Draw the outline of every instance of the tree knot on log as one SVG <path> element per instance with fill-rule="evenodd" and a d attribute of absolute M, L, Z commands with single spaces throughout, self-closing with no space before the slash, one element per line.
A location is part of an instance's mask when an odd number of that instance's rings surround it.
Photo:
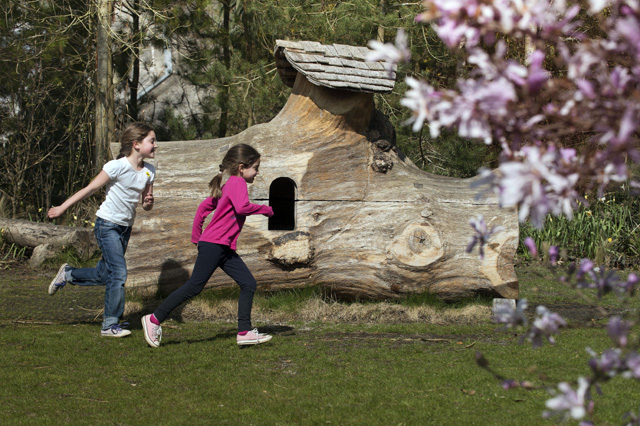
<path fill-rule="evenodd" d="M 384 173 L 392 169 L 394 163 L 390 151 L 398 153 L 397 145 L 395 145 L 396 137 L 396 133 L 387 116 L 379 111 L 375 110 L 372 117 L 367 134 L 367 139 L 371 142 L 371 146 L 373 153 L 370 163 L 371 167 L 375 172 Z"/>
<path fill-rule="evenodd" d="M 383 152 L 375 152 L 373 156 L 373 161 L 371 162 L 371 166 L 374 171 L 380 173 L 385 173 L 393 168 L 393 161 L 387 153 Z"/>
<path fill-rule="evenodd" d="M 413 223 L 408 225 L 400 235 L 389 246 L 388 251 L 394 260 L 400 264 L 416 268 L 427 268 L 435 262 L 441 259 L 444 255 L 444 248 L 438 232 L 433 227 L 426 223 Z"/>

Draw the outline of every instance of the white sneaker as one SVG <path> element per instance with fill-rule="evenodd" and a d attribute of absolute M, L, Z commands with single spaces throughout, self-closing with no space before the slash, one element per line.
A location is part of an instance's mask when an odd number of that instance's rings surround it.
<path fill-rule="evenodd" d="M 151 320 L 151 315 L 146 315 L 141 318 L 145 339 L 150 347 L 156 348 L 160 346 L 161 339 L 162 335 L 162 329 L 160 325 L 154 324 Z"/>
<path fill-rule="evenodd" d="M 110 328 L 101 330 L 101 337 L 125 337 L 130 335 L 132 331 L 122 328 L 124 326 L 128 326 L 128 323 L 124 323 L 120 324 L 113 324 Z"/>
<path fill-rule="evenodd" d="M 65 277 L 68 265 L 67 263 L 64 263 L 59 269 L 56 275 L 49 285 L 48 291 L 49 295 L 53 295 L 61 288 L 66 285 L 66 281 Z"/>
<path fill-rule="evenodd" d="M 264 334 L 258 332 L 257 328 L 254 329 L 248 332 L 243 336 L 241 335 L 237 335 L 237 344 L 241 346 L 248 345 L 255 345 L 268 342 L 272 339 L 272 335 Z"/>

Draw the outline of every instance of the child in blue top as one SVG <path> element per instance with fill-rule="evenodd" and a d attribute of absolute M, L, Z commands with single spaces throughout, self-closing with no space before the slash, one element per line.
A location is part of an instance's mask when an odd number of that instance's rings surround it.
<path fill-rule="evenodd" d="M 117 159 L 107 162 L 100 173 L 84 188 L 73 195 L 58 207 L 52 207 L 48 212 L 49 219 L 59 217 L 70 207 L 107 184 L 106 197 L 96 214 L 94 233 L 103 256 L 95 268 L 76 268 L 63 264 L 49 286 L 48 293 L 53 295 L 66 284 L 85 286 L 105 285 L 105 301 L 101 335 L 107 337 L 125 337 L 132 333 L 126 329 L 119 322 L 124 312 L 125 298 L 125 284 L 127 277 L 125 254 L 135 217 L 137 204 L 142 200 L 142 209 L 151 210 L 154 204 L 153 187 L 155 176 L 155 168 L 143 160 L 149 158 L 155 158 L 156 138 L 153 128 L 146 123 L 133 123 L 128 125 L 122 133 L 120 154 Z"/>

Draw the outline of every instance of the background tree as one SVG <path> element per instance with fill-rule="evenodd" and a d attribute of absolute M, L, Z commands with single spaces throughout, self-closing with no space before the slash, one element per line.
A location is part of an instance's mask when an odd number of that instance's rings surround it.
<path fill-rule="evenodd" d="M 38 213 L 38 209 L 49 205 L 84 182 L 85 174 L 92 172 L 92 154 L 93 78 L 95 74 L 94 62 L 90 61 L 95 28 L 87 2 L 77 0 L 65 0 L 53 2 L 7 0 L 0 5 L 0 69 L 2 80 L 0 87 L 0 211 L 3 216 L 41 218 L 44 213 Z"/>
<path fill-rule="evenodd" d="M 169 106 L 155 125 L 160 140 L 183 140 L 220 137 L 236 134 L 254 124 L 269 121 L 280 111 L 290 92 L 277 77 L 273 51 L 277 39 L 312 40 L 327 44 L 337 43 L 365 46 L 370 39 L 383 35 L 388 41 L 419 12 L 420 5 L 390 0 L 317 1 L 307 0 L 191 0 L 169 1 L 114 0 L 111 25 L 103 27 L 113 44 L 111 51 L 118 103 L 104 111 L 116 113 L 117 129 L 140 118 L 140 92 L 141 50 L 150 46 L 176 49 L 174 57 L 180 65 L 173 70 L 205 94 L 198 100 L 203 112 L 185 115 Z M 118 133 L 95 138 L 96 42 L 97 20 L 96 9 L 72 0 L 55 3 L 11 0 L 1 5 L 7 19 L 2 24 L 2 67 L 9 80 L 2 88 L 3 130 L 3 156 L 8 171 L 0 186 L 11 216 L 35 215 L 37 208 L 55 202 L 84 184 L 101 165 L 95 161 L 93 143 L 115 139 Z M 455 85 L 455 73 L 464 69 L 456 55 L 449 52 L 431 29 L 411 22 L 407 29 L 410 48 L 418 60 L 399 69 L 396 89 L 392 95 L 376 97 L 377 107 L 390 117 L 397 130 L 398 145 L 418 165 L 432 172 L 455 176 L 472 176 L 481 165 L 490 163 L 496 158 L 490 148 L 472 144 L 452 133 L 431 139 L 426 132 L 414 134 L 404 124 L 411 113 L 399 105 L 406 88 L 405 75 L 420 76 L 439 88 Z M 31 132 L 56 142 L 45 143 L 45 151 L 27 150 L 26 122 L 34 125 Z M 22 175 L 32 179 L 39 173 L 32 173 L 39 161 L 51 177 L 46 184 L 23 183 Z M 48 102 L 59 107 L 56 119 L 51 119 L 52 112 L 40 112 Z M 18 173 L 12 169 L 21 163 L 14 158 L 33 156 Z M 24 188 L 42 188 L 42 194 L 36 195 Z M 23 149 L 15 142 L 22 133 Z M 74 90 L 59 93 L 61 87 Z M 40 86 L 31 83 L 37 76 Z M 113 129 L 113 123 L 103 127 Z"/>

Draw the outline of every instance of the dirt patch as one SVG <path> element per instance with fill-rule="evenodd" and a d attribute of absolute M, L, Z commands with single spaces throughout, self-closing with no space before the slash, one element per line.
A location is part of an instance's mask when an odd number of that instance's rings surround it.
<path fill-rule="evenodd" d="M 594 326 L 598 322 L 611 316 L 620 315 L 624 312 L 624 309 L 609 309 L 601 307 L 593 307 L 588 305 L 575 303 L 568 303 L 566 304 L 558 304 L 546 305 L 547 309 L 558 314 L 568 322 L 569 326 L 582 327 Z M 536 311 L 532 308 L 530 313 L 532 318 Z"/>

